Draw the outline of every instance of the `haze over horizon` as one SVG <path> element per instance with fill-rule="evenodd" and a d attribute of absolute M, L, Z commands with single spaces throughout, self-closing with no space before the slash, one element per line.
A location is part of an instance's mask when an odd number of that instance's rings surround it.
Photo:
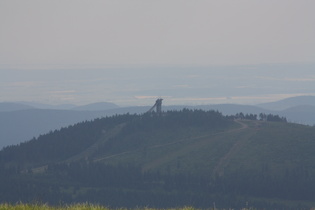
<path fill-rule="evenodd" d="M 121 106 L 134 105 L 150 105 L 158 97 L 164 97 L 166 105 L 183 104 L 191 105 L 202 104 L 232 103 L 253 104 L 278 100 L 289 97 L 303 95 L 315 95 L 315 12 L 315 1 L 305 0 L 298 1 L 292 0 L 266 1 L 251 0 L 229 1 L 194 1 L 182 0 L 149 2 L 142 0 L 127 1 L 75 0 L 63 1 L 23 0 L 2 0 L 0 4 L 0 102 L 9 101 L 32 101 L 51 104 L 75 104 L 79 105 L 102 101 L 112 102 Z"/>

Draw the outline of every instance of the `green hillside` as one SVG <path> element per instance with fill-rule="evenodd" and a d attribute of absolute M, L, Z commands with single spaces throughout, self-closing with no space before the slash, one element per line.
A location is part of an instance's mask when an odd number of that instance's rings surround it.
<path fill-rule="evenodd" d="M 310 208 L 315 206 L 315 155 L 313 151 L 315 147 L 315 127 L 286 123 L 283 119 L 276 116 L 269 116 L 263 120 L 255 120 L 256 117 L 239 115 L 226 117 L 215 111 L 188 110 L 164 112 L 161 116 L 152 114 L 134 115 L 127 114 L 88 121 L 40 136 L 22 144 L 4 148 L 0 153 L 0 202 L 28 202 L 39 201 L 55 205 L 59 203 L 90 202 L 115 207 L 128 207 L 147 206 L 161 208 L 184 206 L 193 206 L 197 208 L 211 208 L 215 202 L 219 208 L 242 208 L 251 206 L 257 208 L 283 208 L 287 209 Z"/>

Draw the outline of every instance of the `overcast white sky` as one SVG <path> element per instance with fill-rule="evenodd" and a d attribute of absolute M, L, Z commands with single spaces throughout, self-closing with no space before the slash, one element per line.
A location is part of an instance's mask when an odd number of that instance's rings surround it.
<path fill-rule="evenodd" d="M 54 103 L 87 103 L 106 100 L 122 104 L 145 104 L 144 98 L 167 96 L 171 104 L 182 103 L 249 102 L 254 103 L 273 98 L 305 94 L 315 94 L 315 87 L 308 83 L 310 78 L 314 84 L 312 70 L 315 63 L 315 0 L 161 0 L 157 1 L 137 0 L 0 0 L 0 71 L 2 79 L 0 79 L 0 101 L 12 101 L 27 100 Z M 275 78 L 288 82 L 288 78 L 298 77 L 298 83 L 282 83 L 282 89 L 264 79 L 263 86 L 257 79 L 255 71 L 263 78 Z M 242 80 L 233 75 L 249 74 L 247 68 L 251 68 L 252 76 Z M 229 82 L 233 77 L 236 85 L 244 87 L 239 92 L 235 92 L 235 87 Z M 220 81 L 211 79 L 211 86 L 203 79 L 220 77 Z M 248 100 L 229 100 L 240 96 L 252 98 Z M 277 64 L 268 70 L 268 65 L 263 66 L 260 64 Z M 229 66 L 229 70 L 222 71 L 223 66 Z M 269 86 L 269 91 L 263 92 L 264 87 Z M 296 85 L 300 91 L 290 89 Z M 278 64 L 285 64 L 284 67 L 279 68 Z M 161 70 L 164 74 L 154 73 Z M 274 76 L 275 71 L 282 72 Z M 249 89 L 248 80 L 252 81 Z M 212 94 L 214 86 L 216 94 Z M 215 101 L 215 98 L 223 99 Z"/>

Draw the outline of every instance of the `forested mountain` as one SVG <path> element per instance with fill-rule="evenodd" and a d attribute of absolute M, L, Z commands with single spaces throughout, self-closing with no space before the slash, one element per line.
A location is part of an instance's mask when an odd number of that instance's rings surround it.
<path fill-rule="evenodd" d="M 225 117 L 220 112 L 184 109 L 180 111 L 168 111 L 161 114 L 150 113 L 138 115 L 134 114 L 117 115 L 83 122 L 45 134 L 19 145 L 6 147 L 0 151 L 0 202 L 42 202 L 57 205 L 61 203 L 86 202 L 98 203 L 113 207 L 126 207 L 147 206 L 160 208 L 182 206 L 193 206 L 201 208 L 211 208 L 214 202 L 218 208 L 239 208 L 253 206 L 260 209 L 300 209 L 315 206 L 315 156 L 313 150 L 315 146 L 315 127 L 287 123 L 285 118 L 270 114 L 239 114 Z"/>
<path fill-rule="evenodd" d="M 116 114 L 129 113 L 140 113 L 149 107 L 137 107 L 133 108 L 131 107 L 129 108 L 124 108 L 101 111 L 86 111 L 64 110 L 54 110 L 38 109 L 20 110 L 8 112 L 0 112 L 0 149 L 4 146 L 19 144 L 20 143 L 30 139 L 57 129 L 78 123 L 84 121 L 88 120 L 92 120 L 99 117 L 112 116 Z"/>
<path fill-rule="evenodd" d="M 143 146 L 140 140 L 144 139 L 143 135 L 147 135 L 145 141 L 150 141 L 152 137 L 152 132 L 161 133 L 171 133 L 178 138 L 181 133 L 176 130 L 191 127 L 200 129 L 206 126 L 211 127 L 207 131 L 219 128 L 224 123 L 230 122 L 218 112 L 210 111 L 206 112 L 202 111 L 192 111 L 186 110 L 179 112 L 175 111 L 171 111 L 162 117 L 153 117 L 149 114 L 139 115 L 132 115 L 128 114 L 115 116 L 79 123 L 74 126 L 70 126 L 59 130 L 52 131 L 46 135 L 42 135 L 27 142 L 15 146 L 11 146 L 4 148 L 1 154 L 1 160 L 8 162 L 14 162 L 18 163 L 20 167 L 26 164 L 38 165 L 56 161 L 61 161 L 71 157 L 96 143 L 101 142 L 96 148 L 104 147 L 105 151 L 109 148 L 108 143 L 113 149 L 113 138 L 126 141 L 125 143 L 119 142 L 116 147 L 120 150 L 129 149 L 132 147 L 138 148 L 136 142 Z M 136 139 L 130 140 L 132 135 L 136 135 Z M 117 153 L 116 149 L 110 153 Z M 211 114 L 211 117 L 206 116 Z M 141 138 L 138 137 L 141 133 Z M 110 134 L 114 132 L 115 135 Z"/>
<path fill-rule="evenodd" d="M 144 113 L 150 108 L 149 106 L 127 107 L 119 107 L 114 104 L 106 102 L 97 103 L 80 106 L 76 106 L 69 104 L 54 106 L 43 104 L 20 102 L 22 103 L 0 103 L 0 149 L 5 146 L 17 144 L 46 133 L 52 130 L 59 129 L 82 121 L 94 119 L 100 117 L 112 116 L 116 114 L 139 114 Z M 276 111 L 265 109 L 263 104 L 257 106 L 249 105 L 227 104 L 208 105 L 196 106 L 163 106 L 163 110 L 167 111 L 174 110 L 180 110 L 184 108 L 208 110 L 217 110 L 224 115 L 234 115 L 241 112 L 245 114 L 258 114 L 262 113 L 285 116 L 289 122 L 311 125 L 315 125 L 315 106 L 313 106 L 314 96 L 302 96 L 304 97 L 289 98 L 282 101 L 271 103 L 283 108 Z M 291 107 L 286 109 L 286 107 Z"/>

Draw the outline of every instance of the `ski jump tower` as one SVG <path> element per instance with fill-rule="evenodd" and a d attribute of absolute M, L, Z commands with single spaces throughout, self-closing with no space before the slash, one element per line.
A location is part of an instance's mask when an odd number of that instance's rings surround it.
<path fill-rule="evenodd" d="M 148 111 L 148 112 L 152 112 L 156 107 L 156 113 L 160 115 L 162 112 L 162 100 L 164 100 L 160 98 L 158 99 L 157 99 L 155 103 Z"/>

